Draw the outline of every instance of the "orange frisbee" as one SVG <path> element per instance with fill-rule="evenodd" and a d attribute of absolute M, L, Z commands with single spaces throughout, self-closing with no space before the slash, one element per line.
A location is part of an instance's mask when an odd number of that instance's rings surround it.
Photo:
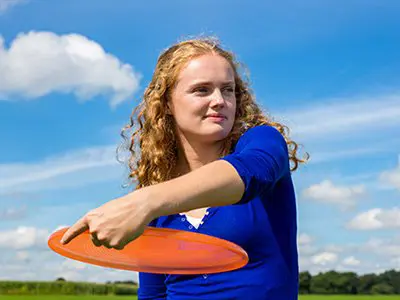
<path fill-rule="evenodd" d="M 248 255 L 241 247 L 231 242 L 208 235 L 180 230 L 164 228 L 147 227 L 140 237 L 126 245 L 123 250 L 109 249 L 103 246 L 97 247 L 92 243 L 89 231 L 84 232 L 65 245 L 61 244 L 60 240 L 68 228 L 64 228 L 55 232 L 49 237 L 48 246 L 57 253 L 63 256 L 86 263 L 111 268 L 144 272 L 167 274 L 196 274 L 225 272 L 240 268 L 248 263 Z"/>

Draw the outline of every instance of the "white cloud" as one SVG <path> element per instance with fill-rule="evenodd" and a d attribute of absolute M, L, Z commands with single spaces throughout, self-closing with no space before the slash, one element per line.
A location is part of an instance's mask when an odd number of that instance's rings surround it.
<path fill-rule="evenodd" d="M 118 171 L 122 171 L 116 167 L 121 166 L 116 159 L 116 146 L 100 146 L 91 148 L 81 149 L 50 157 L 38 162 L 4 164 L 0 165 L 0 194 L 8 194 L 18 190 L 19 192 L 32 191 L 36 191 L 46 189 L 56 189 L 79 186 L 94 182 L 100 182 L 118 177 Z"/>
<path fill-rule="evenodd" d="M 303 196 L 310 199 L 317 201 L 335 204 L 342 206 L 340 207 L 348 208 L 354 206 L 357 199 L 365 195 L 365 188 L 363 185 L 345 186 L 336 186 L 329 180 L 325 180 L 320 183 L 312 185 L 303 191 Z"/>
<path fill-rule="evenodd" d="M 390 260 L 390 262 L 393 266 L 393 268 L 398 269 L 400 269 L 400 253 L 399 256 Z"/>
<path fill-rule="evenodd" d="M 73 270 L 78 271 L 86 269 L 88 266 L 88 264 L 82 263 L 82 262 L 70 259 L 65 259 L 61 265 L 61 268 L 64 270 Z"/>
<path fill-rule="evenodd" d="M 0 35 L 0 99 L 12 101 L 18 100 L 21 96 L 27 99 L 34 99 L 55 92 L 72 93 L 82 100 L 87 100 L 95 96 L 102 95 L 111 96 L 111 106 L 115 106 L 131 97 L 138 89 L 141 75 L 134 72 L 132 66 L 120 62 L 118 58 L 108 53 L 97 43 L 84 36 L 77 34 L 58 35 L 51 32 L 32 32 L 19 34 L 11 44 L 8 51 L 5 47 L 3 39 Z"/>
<path fill-rule="evenodd" d="M 379 155 L 388 157 L 397 154 L 395 149 L 400 149 L 400 140 L 398 136 L 398 128 L 400 128 L 400 93 L 395 93 L 391 95 L 358 96 L 334 99 L 321 99 L 313 101 L 310 106 L 292 107 L 274 112 L 273 113 L 277 120 L 282 122 L 290 128 L 292 138 L 297 142 L 301 143 L 305 147 L 300 149 L 300 155 L 303 150 L 312 154 L 308 164 L 318 164 L 354 158 L 354 160 L 348 162 L 354 164 L 362 158 L 371 157 L 375 155 Z"/>
<path fill-rule="evenodd" d="M 379 208 L 374 208 L 367 211 L 359 214 L 352 219 L 347 225 L 348 229 L 363 230 L 374 230 L 379 229 L 400 228 L 400 208 L 394 206 L 394 208 L 386 210 Z"/>
<path fill-rule="evenodd" d="M 311 262 L 315 264 L 324 266 L 326 265 L 335 263 L 338 259 L 338 255 L 336 253 L 330 252 L 322 252 L 311 257 Z"/>
<path fill-rule="evenodd" d="M 30 257 L 30 256 L 28 251 L 17 251 L 15 255 L 16 255 L 16 259 L 19 261 L 28 262 Z"/>
<path fill-rule="evenodd" d="M 356 266 L 360 265 L 361 261 L 357 259 L 353 256 L 350 256 L 343 259 L 342 264 L 346 266 Z"/>
<path fill-rule="evenodd" d="M 0 248 L 19 249 L 26 249 L 34 247 L 46 247 L 49 234 L 48 230 L 31 227 L 27 227 L 21 226 L 16 229 L 12 230 L 0 231 Z"/>
<path fill-rule="evenodd" d="M 339 253 L 344 252 L 344 248 L 345 247 L 332 244 L 330 244 L 325 246 L 324 245 L 323 249 L 328 252 L 332 252 Z"/>
<path fill-rule="evenodd" d="M 301 233 L 298 237 L 299 262 L 300 270 L 303 271 L 308 271 L 314 274 L 319 272 L 328 270 L 333 269 L 338 266 L 335 264 L 339 261 L 339 257 L 344 250 L 344 246 L 333 245 L 329 245 L 317 246 L 315 239 L 316 238 L 305 233 Z"/>
<path fill-rule="evenodd" d="M 400 154 L 399 156 L 399 161 L 398 166 L 394 169 L 382 172 L 380 176 L 380 180 L 384 183 L 388 185 L 392 186 L 400 191 Z"/>
<path fill-rule="evenodd" d="M 137 282 L 138 278 L 137 272 L 121 270 L 111 269 L 84 263 L 64 257 L 50 250 L 47 245 L 47 241 L 50 234 L 50 230 L 31 227 L 20 227 L 10 230 L 0 230 L 0 253 L 2 254 L 0 258 L 0 280 L 54 280 L 59 277 L 63 277 L 68 280 L 73 280 L 99 282 L 122 280 L 133 280 Z"/>
<path fill-rule="evenodd" d="M 359 274 L 372 273 L 378 273 L 395 268 L 400 270 L 400 236 L 393 236 L 389 239 L 372 238 L 364 243 L 354 243 L 323 245 L 317 245 L 314 237 L 307 237 L 302 239 L 304 243 L 299 243 L 299 262 L 301 271 L 309 271 L 312 275 L 330 270 L 335 270 L 340 272 L 345 271 L 351 271 Z M 311 249 L 314 251 L 304 251 L 304 249 Z M 357 257 L 353 254 L 357 252 Z"/>
<path fill-rule="evenodd" d="M 299 235 L 297 241 L 298 239 L 298 244 L 301 245 L 305 245 L 310 244 L 313 240 L 313 239 L 310 235 L 303 233 Z"/>
<path fill-rule="evenodd" d="M 400 251 L 400 236 L 397 236 L 390 239 L 372 238 L 370 239 L 364 244 L 359 247 L 359 250 L 367 253 L 371 253 L 385 258 L 382 263 L 388 262 L 388 258 L 398 258 Z"/>
<path fill-rule="evenodd" d="M 400 95 L 395 94 L 386 96 L 382 95 L 375 97 L 358 97 L 343 99 L 336 99 L 326 100 L 320 104 L 313 104 L 313 106 L 280 113 L 290 126 L 294 134 L 299 136 L 302 140 L 312 138 L 330 137 L 329 139 L 337 137 L 342 139 L 347 135 L 362 132 L 366 134 L 371 134 L 371 132 L 381 132 L 383 128 L 397 128 L 400 124 Z"/>
<path fill-rule="evenodd" d="M 10 9 L 14 6 L 28 2 L 28 0 L 0 0 L 0 14 L 1 14 Z"/>
<path fill-rule="evenodd" d="M 305 264 L 307 264 L 305 257 L 307 257 L 310 255 L 314 254 L 319 249 L 313 245 L 314 238 L 307 234 L 303 233 L 298 236 L 297 240 L 298 244 L 298 250 L 300 258 L 302 258 L 300 264 L 304 267 Z"/>

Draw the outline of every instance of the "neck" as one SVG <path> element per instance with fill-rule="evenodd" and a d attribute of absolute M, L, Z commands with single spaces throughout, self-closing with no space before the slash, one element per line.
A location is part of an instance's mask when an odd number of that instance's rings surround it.
<path fill-rule="evenodd" d="M 179 148 L 178 155 L 178 159 L 176 168 L 175 172 L 178 176 L 183 175 L 189 172 L 199 168 L 220 158 L 222 145 L 222 142 L 219 142 L 211 144 L 189 143 L 190 142 L 181 140 L 181 144 Z"/>

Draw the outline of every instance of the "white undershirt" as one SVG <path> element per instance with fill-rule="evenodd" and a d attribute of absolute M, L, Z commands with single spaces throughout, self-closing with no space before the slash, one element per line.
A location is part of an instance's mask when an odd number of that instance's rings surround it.
<path fill-rule="evenodd" d="M 185 215 L 186 218 L 188 222 L 192 224 L 197 230 L 202 223 L 202 219 L 204 218 L 199 218 L 190 216 L 183 213 L 181 213 L 181 215 Z"/>

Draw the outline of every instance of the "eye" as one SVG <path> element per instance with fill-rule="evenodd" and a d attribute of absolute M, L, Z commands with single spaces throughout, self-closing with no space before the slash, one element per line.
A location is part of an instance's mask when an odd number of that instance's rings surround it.
<path fill-rule="evenodd" d="M 222 90 L 225 92 L 229 93 L 233 93 L 234 92 L 234 88 L 230 86 L 226 87 Z"/>
<path fill-rule="evenodd" d="M 209 88 L 207 87 L 198 87 L 194 89 L 193 92 L 196 93 L 201 94 L 205 94 L 209 92 Z"/>

